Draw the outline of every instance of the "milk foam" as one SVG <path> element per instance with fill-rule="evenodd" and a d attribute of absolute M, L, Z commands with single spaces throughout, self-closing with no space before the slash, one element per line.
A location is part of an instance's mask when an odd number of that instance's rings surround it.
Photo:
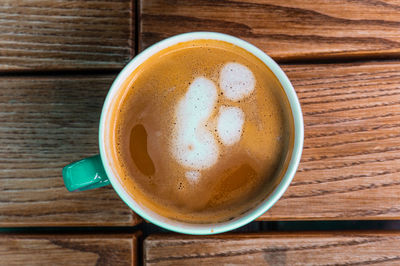
<path fill-rule="evenodd" d="M 215 139 L 210 130 L 205 125 L 208 119 L 211 115 L 217 100 L 217 89 L 214 83 L 210 80 L 204 77 L 197 77 L 189 87 L 185 95 L 179 102 L 176 108 L 176 124 L 172 144 L 172 153 L 179 163 L 186 167 L 197 170 L 206 169 L 216 163 L 219 155 L 219 148 Z"/>
<path fill-rule="evenodd" d="M 245 66 L 241 64 L 233 62 L 229 62 L 223 66 L 222 70 L 221 70 L 219 83 L 220 89 L 224 92 L 224 96 L 233 101 L 238 101 L 246 97 L 251 94 L 254 89 L 255 83 L 255 78 L 251 70 Z"/>
<path fill-rule="evenodd" d="M 245 118 L 245 115 L 241 108 L 233 107 L 221 106 L 219 111 L 219 115 L 217 119 L 217 132 L 220 139 L 223 144 L 227 146 L 231 146 L 240 140 L 243 126 Z"/>
<path fill-rule="evenodd" d="M 207 123 L 211 116 L 217 102 L 218 92 L 216 85 L 213 81 L 201 76 L 194 79 L 194 80 L 188 88 L 186 93 L 178 103 L 176 109 L 176 120 L 172 142 L 172 154 L 181 165 L 190 169 L 184 174 L 188 180 L 195 180 L 199 179 L 201 175 L 199 171 L 210 167 L 216 163 L 218 159 L 220 150 L 213 132 L 215 130 L 222 144 L 226 146 L 230 146 L 238 142 L 241 138 L 245 117 L 244 113 L 240 107 L 221 106 L 217 117 L 216 128 L 206 127 Z M 255 79 L 253 74 L 250 69 L 243 65 L 235 62 L 231 62 L 224 65 L 220 73 L 219 82 L 220 87 L 225 97 L 233 101 L 238 101 L 251 94 L 254 89 L 255 83 Z"/>
<path fill-rule="evenodd" d="M 188 171 L 185 173 L 185 177 L 190 181 L 193 182 L 197 182 L 201 175 L 202 174 L 198 171 Z"/>

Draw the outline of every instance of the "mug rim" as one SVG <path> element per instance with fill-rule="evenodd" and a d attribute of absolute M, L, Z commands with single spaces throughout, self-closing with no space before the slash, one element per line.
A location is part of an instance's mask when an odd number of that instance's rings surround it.
<path fill-rule="evenodd" d="M 109 90 L 102 109 L 99 127 L 99 144 L 100 156 L 107 175 L 114 189 L 122 200 L 136 213 L 146 220 L 161 227 L 175 232 L 196 235 L 206 235 L 222 233 L 238 228 L 256 219 L 271 208 L 283 194 L 290 184 L 297 170 L 302 153 L 304 137 L 304 128 L 303 117 L 299 101 L 295 91 L 289 79 L 277 63 L 260 49 L 246 41 L 230 35 L 214 32 L 189 32 L 170 37 L 156 43 L 146 49 L 134 57 L 121 71 L 115 79 Z M 267 195 L 263 201 L 253 208 L 238 217 L 228 221 L 217 223 L 200 224 L 181 222 L 160 215 L 136 202 L 127 192 L 115 176 L 113 170 L 111 163 L 107 158 L 107 151 L 105 145 L 106 141 L 105 137 L 107 128 L 107 114 L 113 98 L 122 86 L 121 85 L 131 73 L 151 56 L 162 50 L 179 43 L 194 40 L 211 39 L 224 41 L 235 45 L 241 47 L 261 60 L 274 74 L 278 79 L 286 94 L 292 113 L 294 125 L 294 143 L 291 157 L 288 166 L 284 175 L 274 190 Z"/>

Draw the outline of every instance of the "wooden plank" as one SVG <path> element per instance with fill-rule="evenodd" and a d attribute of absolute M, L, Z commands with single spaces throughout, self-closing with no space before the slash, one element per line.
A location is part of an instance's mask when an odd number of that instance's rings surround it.
<path fill-rule="evenodd" d="M 98 123 L 103 102 L 114 77 L 113 75 L 85 76 L 75 75 L 67 76 L 19 77 L 0 77 L 0 206 L 0 226 L 88 226 L 133 225 L 140 221 L 122 201 L 113 190 L 111 186 L 84 192 L 69 193 L 64 186 L 61 171 L 66 164 L 98 153 Z"/>
<path fill-rule="evenodd" d="M 239 235 L 225 235 L 201 237 L 177 235 L 151 236 L 144 240 L 144 259 L 145 265 L 264 265 L 364 265 L 368 264 L 381 265 L 398 265 L 400 261 L 398 249 L 400 242 L 400 234 L 396 232 L 370 232 L 366 233 L 356 232 L 331 232 L 309 233 L 296 232 L 298 233 L 266 233 Z"/>
<path fill-rule="evenodd" d="M 365 63 L 310 65 L 289 65 L 283 66 L 299 95 L 303 110 L 305 123 L 305 145 L 301 164 L 291 186 L 275 206 L 260 218 L 264 220 L 375 219 L 399 219 L 400 215 L 400 137 L 399 133 L 400 99 L 400 62 L 369 62 Z M 0 226 L 45 225 L 124 225 L 136 223 L 137 219 L 114 193 L 111 187 L 82 193 L 68 193 L 64 188 L 61 177 L 61 168 L 69 162 L 97 153 L 97 126 L 102 102 L 113 77 L 109 76 L 75 77 L 45 77 L 37 78 L 4 77 L 0 79 L 0 110 L 1 126 L 0 143 L 2 156 L 0 162 Z"/>
<path fill-rule="evenodd" d="M 251 42 L 266 52 L 275 59 L 280 61 L 318 59 L 326 58 L 373 57 L 400 57 L 400 4 L 399 0 L 365 1 L 339 0 L 335 1 L 325 0 L 308 1 L 296 0 L 281 1 L 269 0 L 236 0 L 228 1 L 196 0 L 180 0 L 169 2 L 158 0 L 141 0 L 140 34 L 140 48 L 142 49 L 166 37 L 180 33 L 194 31 L 213 31 L 231 34 Z"/>
<path fill-rule="evenodd" d="M 4 234 L 0 236 L 0 265 L 86 265 L 137 265 L 137 239 L 140 234 L 128 235 L 10 235 Z"/>
<path fill-rule="evenodd" d="M 304 115 L 305 129 L 304 151 L 298 171 L 290 187 L 276 205 L 262 216 L 261 220 L 305 220 L 332 219 L 337 220 L 356 219 L 400 219 L 400 66 L 400 62 L 371 62 L 361 63 L 314 65 L 287 65 L 283 67 L 293 84 L 299 96 Z"/>
<path fill-rule="evenodd" d="M 0 71 L 31 70 L 95 69 L 120 69 L 134 54 L 134 6 L 130 0 L 92 0 L 88 1 L 80 0 L 65 1 L 61 0 L 40 0 L 36 1 L 24 0 L 17 1 L 13 0 L 3 0 L 0 5 Z"/>

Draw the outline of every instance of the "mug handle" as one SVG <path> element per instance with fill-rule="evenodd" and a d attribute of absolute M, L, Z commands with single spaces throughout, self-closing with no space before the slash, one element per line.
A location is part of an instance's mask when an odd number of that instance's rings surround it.
<path fill-rule="evenodd" d="M 99 154 L 95 156 L 86 158 L 79 161 L 74 162 L 64 167 L 62 172 L 64 183 L 68 191 L 82 191 L 102 187 L 111 184 L 106 174 Z"/>

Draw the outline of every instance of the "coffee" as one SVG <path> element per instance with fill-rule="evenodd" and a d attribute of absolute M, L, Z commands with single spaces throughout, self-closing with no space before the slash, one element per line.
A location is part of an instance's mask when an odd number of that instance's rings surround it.
<path fill-rule="evenodd" d="M 122 86 L 114 106 L 111 130 L 111 146 L 118 176 L 125 189 L 135 201 L 161 215 L 181 221 L 196 223 L 205 223 L 226 221 L 247 211 L 265 199 L 282 178 L 290 159 L 294 138 L 294 130 L 293 119 L 286 95 L 278 80 L 264 63 L 246 50 L 229 43 L 217 40 L 194 40 L 176 44 L 157 53 L 149 58 L 133 72 Z"/>

